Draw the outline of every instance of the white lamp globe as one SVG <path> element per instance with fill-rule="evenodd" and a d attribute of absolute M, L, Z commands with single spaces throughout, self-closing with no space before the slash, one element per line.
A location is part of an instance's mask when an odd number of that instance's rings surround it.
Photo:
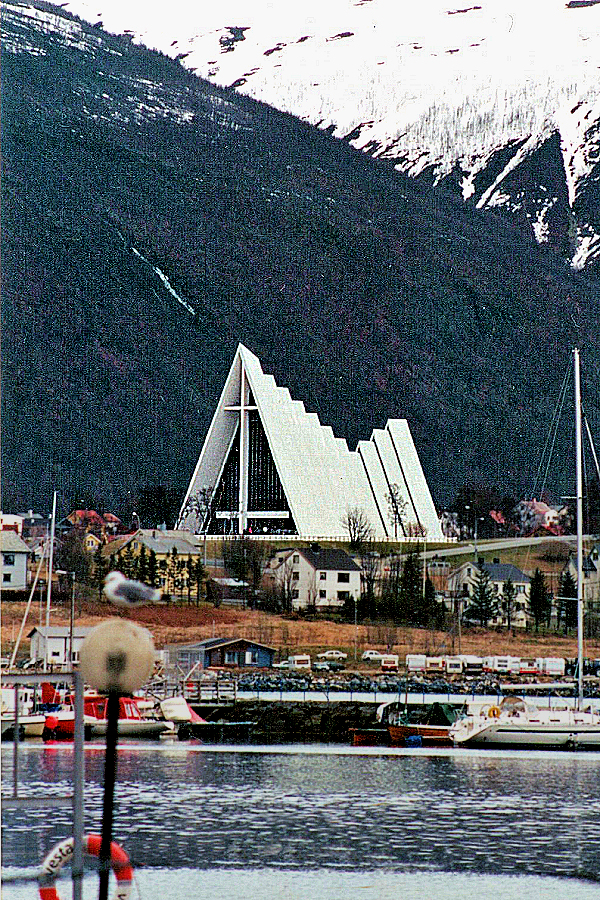
<path fill-rule="evenodd" d="M 148 630 L 127 620 L 112 618 L 93 628 L 82 643 L 80 650 L 80 670 L 85 681 L 98 691 L 105 693 L 116 691 L 120 693 L 132 693 L 140 688 L 148 679 L 154 667 L 155 651 L 152 635 Z"/>

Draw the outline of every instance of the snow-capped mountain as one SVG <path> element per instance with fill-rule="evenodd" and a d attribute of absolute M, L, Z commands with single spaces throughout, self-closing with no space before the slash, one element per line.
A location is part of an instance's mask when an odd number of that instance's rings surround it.
<path fill-rule="evenodd" d="M 69 0 L 62 7 L 114 33 L 128 33 L 133 40 L 182 60 L 183 64 L 218 85 L 229 86 L 325 128 L 375 156 L 392 160 L 396 167 L 414 177 L 441 184 L 471 205 L 494 208 L 581 268 L 600 261 L 599 149 L 600 145 L 600 0 L 481 0 L 465 5 L 446 0 L 431 0 L 411 5 L 389 0 L 307 0 L 298 6 L 263 0 L 227 0 L 215 6 L 175 0 L 168 5 L 130 0 Z"/>

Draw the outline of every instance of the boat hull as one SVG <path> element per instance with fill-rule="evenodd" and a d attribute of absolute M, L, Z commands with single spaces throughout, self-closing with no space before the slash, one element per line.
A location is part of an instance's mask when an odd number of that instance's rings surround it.
<path fill-rule="evenodd" d="M 405 746 L 407 738 L 420 737 L 423 744 L 440 745 L 450 745 L 453 743 L 449 734 L 450 726 L 419 724 L 399 724 L 395 725 L 389 724 L 388 729 L 391 746 Z"/>
<path fill-rule="evenodd" d="M 25 738 L 42 736 L 45 722 L 45 715 L 28 714 L 19 716 L 19 735 Z M 13 739 L 14 735 L 14 728 L 15 720 L 13 715 L 2 716 L 1 732 L 3 741 Z"/>
<path fill-rule="evenodd" d="M 545 725 L 521 727 L 516 724 L 497 722 L 461 739 L 459 735 L 454 736 L 454 742 L 463 746 L 489 747 L 554 748 L 561 749 L 600 749 L 600 725 L 579 727 L 567 724 L 552 726 Z"/>

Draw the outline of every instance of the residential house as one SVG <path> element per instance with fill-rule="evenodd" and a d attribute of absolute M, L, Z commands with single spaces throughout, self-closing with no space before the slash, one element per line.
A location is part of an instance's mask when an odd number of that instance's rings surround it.
<path fill-rule="evenodd" d="M 19 515 L 3 513 L 0 512 L 0 531 L 12 531 L 21 537 L 23 530 L 23 517 Z"/>
<path fill-rule="evenodd" d="M 101 538 L 93 532 L 87 532 L 84 536 L 82 542 L 82 546 L 85 551 L 93 555 L 97 550 L 97 549 L 103 545 L 103 542 Z"/>
<path fill-rule="evenodd" d="M 0 531 L 0 588 L 3 594 L 13 593 L 25 591 L 28 585 L 28 560 L 31 552 L 28 546 L 14 530 Z"/>
<path fill-rule="evenodd" d="M 73 510 L 66 518 L 65 522 L 67 522 L 72 526 L 86 533 L 93 533 L 104 539 L 109 535 L 116 534 L 118 527 L 121 523 L 120 519 L 111 513 L 105 513 L 101 514 L 93 510 Z"/>
<path fill-rule="evenodd" d="M 62 667 L 69 664 L 70 632 L 70 626 L 36 626 L 28 634 L 30 641 L 30 660 L 35 661 L 45 661 L 47 665 Z M 78 664 L 80 648 L 84 640 L 91 631 L 92 627 L 73 627 L 73 662 Z"/>
<path fill-rule="evenodd" d="M 290 598 L 293 610 L 314 606 L 318 609 L 337 608 L 342 607 L 347 600 L 359 599 L 361 591 L 361 568 L 344 550 L 338 549 L 322 548 L 314 544 L 311 548 L 290 548 L 276 552 L 267 565 L 264 578 L 277 592 Z"/>
<path fill-rule="evenodd" d="M 447 585 L 447 596 L 452 607 L 458 602 L 463 612 L 468 606 L 474 594 L 480 571 L 485 570 L 489 576 L 489 587 L 498 603 L 498 615 L 488 622 L 489 626 L 508 626 L 508 618 L 504 598 L 504 586 L 509 579 L 514 587 L 515 595 L 511 618 L 511 627 L 526 628 L 529 617 L 530 578 L 514 565 L 499 562 L 497 558 L 491 563 L 486 563 L 481 557 L 476 561 L 467 561 L 449 574 Z"/>
<path fill-rule="evenodd" d="M 568 506 L 557 508 L 549 506 L 546 502 L 535 499 L 530 500 L 521 500 L 515 508 L 515 513 L 520 523 L 520 534 L 527 535 L 548 533 L 559 535 L 564 533 L 564 526 L 569 514 Z"/>
<path fill-rule="evenodd" d="M 168 645 L 164 650 L 165 664 L 169 666 L 177 666 L 185 673 L 190 672 L 194 667 L 202 669 L 212 667 L 271 667 L 276 650 L 266 645 L 242 638 L 230 638 L 216 637 L 192 644 Z"/>
<path fill-rule="evenodd" d="M 102 547 L 101 554 L 107 560 L 112 561 L 113 568 L 120 569 L 128 577 L 142 577 L 138 569 L 141 555 L 145 555 L 147 566 L 152 553 L 156 559 L 157 577 L 157 586 L 170 596 L 183 597 L 190 593 L 197 596 L 197 585 L 195 579 L 189 577 L 188 563 L 196 565 L 203 558 L 195 536 L 181 531 L 163 531 L 156 529 L 138 529 L 135 533 L 116 538 Z"/>

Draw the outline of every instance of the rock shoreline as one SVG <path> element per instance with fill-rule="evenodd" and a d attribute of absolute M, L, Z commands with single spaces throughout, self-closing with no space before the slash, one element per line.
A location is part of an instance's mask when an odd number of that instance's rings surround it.
<path fill-rule="evenodd" d="M 374 728 L 378 726 L 376 719 L 377 704 L 360 702 L 270 701 L 239 701 L 229 706 L 215 710 L 209 720 L 228 723 L 241 722 L 253 722 L 248 739 L 253 743 L 279 743 L 300 742 L 351 743 L 350 728 Z"/>

